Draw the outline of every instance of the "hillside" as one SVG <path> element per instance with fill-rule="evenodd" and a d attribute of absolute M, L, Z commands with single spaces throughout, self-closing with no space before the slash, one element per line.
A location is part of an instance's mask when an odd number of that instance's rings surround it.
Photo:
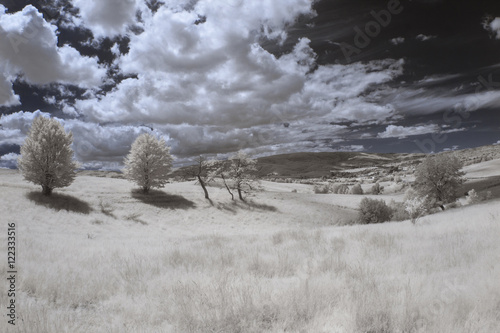
<path fill-rule="evenodd" d="M 321 153 L 300 153 L 277 155 L 259 158 L 258 163 L 261 169 L 259 175 L 262 176 L 273 174 L 277 176 L 296 178 L 315 178 L 331 176 L 331 171 L 343 172 L 350 169 L 379 166 L 388 168 L 392 165 L 404 162 L 410 163 L 411 161 L 418 160 L 424 155 L 410 154 L 387 154 L 371 153 L 349 152 L 323 152 Z"/>
<path fill-rule="evenodd" d="M 231 200 L 224 189 L 209 187 L 212 201 L 204 200 L 202 190 L 192 182 L 172 183 L 146 197 L 133 191 L 133 185 L 122 179 L 79 175 L 71 186 L 56 191 L 51 198 L 41 197 L 39 188 L 24 182 L 17 171 L 0 170 L 0 196 L 3 220 L 16 224 L 16 264 L 19 273 L 16 280 L 17 326 L 12 328 L 5 319 L 0 322 L 0 332 L 96 332 L 341 332 L 494 332 L 499 325 L 500 287 L 498 283 L 500 252 L 500 201 L 496 200 L 449 210 L 424 217 L 416 226 L 407 221 L 370 225 L 343 226 L 356 216 L 356 209 L 363 195 L 314 194 L 312 185 L 262 181 L 262 190 L 249 197 L 246 203 Z M 486 174 L 493 177 L 495 165 L 490 164 L 470 170 L 477 177 Z M 401 194 L 384 194 L 375 197 L 387 201 L 401 199 Z M 0 304 L 8 304 L 7 287 L 0 290 Z M 6 251 L 7 237 L 6 231 L 0 235 L 0 241 Z"/>

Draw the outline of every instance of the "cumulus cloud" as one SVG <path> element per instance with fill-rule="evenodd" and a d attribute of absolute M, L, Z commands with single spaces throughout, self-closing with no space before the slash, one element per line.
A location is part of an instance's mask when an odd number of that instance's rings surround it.
<path fill-rule="evenodd" d="M 142 8 L 145 9 L 143 1 L 137 0 L 72 0 L 73 5 L 79 9 L 81 20 L 73 20 L 75 25 L 83 25 L 89 28 L 93 33 L 95 37 L 112 37 L 126 32 L 128 27 L 136 22 L 136 12 Z"/>
<path fill-rule="evenodd" d="M 398 38 L 394 38 L 389 41 L 394 45 L 398 45 L 404 43 L 405 39 L 406 38 L 400 37 L 396 37 Z"/>
<path fill-rule="evenodd" d="M 429 36 L 422 34 L 420 34 L 416 36 L 416 39 L 420 41 L 426 41 L 436 38 L 436 36 L 429 35 Z"/>
<path fill-rule="evenodd" d="M 384 132 L 378 133 L 377 138 L 396 138 L 400 139 L 405 138 L 409 136 L 420 135 L 431 133 L 435 133 L 435 132 L 439 131 L 439 126 L 434 124 L 428 124 L 430 125 L 411 126 L 407 127 L 403 126 L 391 125 L 387 126 Z"/>
<path fill-rule="evenodd" d="M 135 76 L 121 81 L 111 92 L 80 100 L 65 109 L 71 113 L 76 112 L 94 123 L 150 124 L 164 133 L 168 133 L 173 153 L 183 156 L 206 152 L 230 152 L 243 148 L 272 150 L 273 146 L 293 142 L 298 149 L 300 142 L 328 140 L 335 141 L 340 130 L 327 123 L 348 120 L 363 123 L 382 123 L 397 112 L 392 105 L 376 103 L 377 89 L 403 73 L 404 61 L 392 59 L 345 65 L 316 66 L 316 55 L 310 46 L 310 39 L 300 38 L 290 53 L 276 56 L 267 51 L 258 44 L 262 38 L 281 40 L 286 32 L 286 26 L 294 22 L 299 15 L 313 15 L 310 1 L 301 0 L 287 1 L 273 1 L 245 1 L 237 6 L 230 6 L 224 1 L 198 1 L 187 11 L 185 5 L 175 5 L 167 1 L 157 12 L 144 20 L 144 33 L 130 36 L 129 52 L 115 60 L 123 72 Z"/>
<path fill-rule="evenodd" d="M 145 132 L 150 132 L 151 129 L 144 127 L 121 125 L 102 125 L 83 121 L 76 119 L 63 119 L 55 118 L 64 126 L 65 130 L 73 132 L 73 147 L 76 159 L 82 163 L 84 167 L 100 165 L 102 167 L 111 165 L 115 169 L 122 164 L 123 158 L 129 151 L 132 143 L 136 137 Z M 24 141 L 34 119 L 39 116 L 50 117 L 50 114 L 37 111 L 32 113 L 20 111 L 9 115 L 2 115 L 0 118 L 0 145 L 21 145 Z M 163 136 L 168 140 L 170 138 L 154 130 L 155 135 Z"/>
<path fill-rule="evenodd" d="M 46 84 L 54 82 L 77 85 L 86 88 L 100 86 L 106 74 L 106 69 L 99 66 L 96 58 L 82 56 L 77 50 L 67 45 L 57 47 L 57 27 L 45 21 L 41 13 L 31 5 L 26 6 L 22 11 L 11 14 L 5 14 L 6 8 L 0 5 L 0 45 L 0 60 L 4 64 L 0 66 L 0 104 L 9 106 L 20 102 L 12 90 L 12 80 L 21 73 L 21 79 L 31 84 Z"/>
<path fill-rule="evenodd" d="M 20 156 L 19 154 L 13 153 L 10 153 L 0 156 L 0 168 L 4 168 L 13 169 L 17 168 L 17 160 Z"/>
<path fill-rule="evenodd" d="M 500 17 L 497 17 L 489 22 L 487 21 L 483 23 L 483 27 L 495 35 L 496 39 L 500 39 Z"/>

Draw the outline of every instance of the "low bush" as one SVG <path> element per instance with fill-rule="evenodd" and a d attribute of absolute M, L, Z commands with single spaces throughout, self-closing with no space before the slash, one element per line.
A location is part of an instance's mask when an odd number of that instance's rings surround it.
<path fill-rule="evenodd" d="M 364 224 L 379 223 L 385 222 L 391 219 L 392 212 L 389 206 L 383 200 L 379 200 L 367 198 L 363 198 L 360 203 L 358 217 L 359 222 Z"/>
<path fill-rule="evenodd" d="M 384 187 L 379 184 L 381 183 L 377 182 L 372 186 L 371 190 L 371 194 L 378 195 L 382 193 L 384 189 Z"/>
<path fill-rule="evenodd" d="M 329 186 L 327 185 L 315 185 L 314 188 L 314 193 L 319 194 L 328 194 L 330 190 Z"/>
<path fill-rule="evenodd" d="M 344 184 L 335 184 L 332 189 L 332 193 L 339 194 L 347 194 L 349 193 L 349 189 L 348 185 Z"/>
<path fill-rule="evenodd" d="M 360 184 L 359 183 L 355 185 L 350 189 L 350 194 L 358 195 L 362 195 L 363 194 L 363 190 Z"/>
<path fill-rule="evenodd" d="M 393 200 L 392 199 L 388 206 L 391 210 L 391 221 L 402 221 L 410 219 L 410 217 L 407 211 L 406 210 L 405 204 L 401 202 L 397 202 Z"/>

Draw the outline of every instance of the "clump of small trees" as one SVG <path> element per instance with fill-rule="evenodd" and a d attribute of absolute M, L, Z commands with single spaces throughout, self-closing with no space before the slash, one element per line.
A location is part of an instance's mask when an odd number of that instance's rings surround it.
<path fill-rule="evenodd" d="M 256 165 L 257 161 L 250 158 L 245 152 L 240 151 L 233 155 L 226 161 L 219 161 L 215 162 L 216 167 L 212 173 L 212 177 L 221 177 L 224 186 L 230 194 L 232 199 L 234 200 L 234 195 L 232 190 L 236 190 L 240 200 L 244 201 L 243 193 L 253 190 L 253 185 L 256 179 L 257 167 Z"/>
<path fill-rule="evenodd" d="M 55 119 L 38 116 L 34 120 L 26 138 L 20 150 L 21 155 L 18 161 L 18 166 L 22 173 L 25 180 L 41 186 L 43 194 L 49 196 L 55 188 L 60 188 L 69 186 L 75 180 L 78 163 L 72 159 L 74 154 L 71 147 L 73 142 L 72 132 L 66 133 L 60 122 Z"/>

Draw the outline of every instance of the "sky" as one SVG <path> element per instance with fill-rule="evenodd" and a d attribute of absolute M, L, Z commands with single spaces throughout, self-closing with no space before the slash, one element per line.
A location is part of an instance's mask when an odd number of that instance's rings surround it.
<path fill-rule="evenodd" d="M 40 116 L 57 118 L 74 137 L 75 158 L 87 169 L 120 169 L 134 139 L 142 133 L 152 133 L 166 140 L 178 166 L 186 164 L 199 154 L 224 159 L 241 149 L 253 157 L 298 152 L 329 152 L 336 151 L 430 153 L 500 143 L 500 3 L 496 0 L 454 1 L 438 0 L 174 0 L 44 0 L 38 1 L 0 0 L 0 167 L 15 167 L 20 148 L 34 118 Z"/>

